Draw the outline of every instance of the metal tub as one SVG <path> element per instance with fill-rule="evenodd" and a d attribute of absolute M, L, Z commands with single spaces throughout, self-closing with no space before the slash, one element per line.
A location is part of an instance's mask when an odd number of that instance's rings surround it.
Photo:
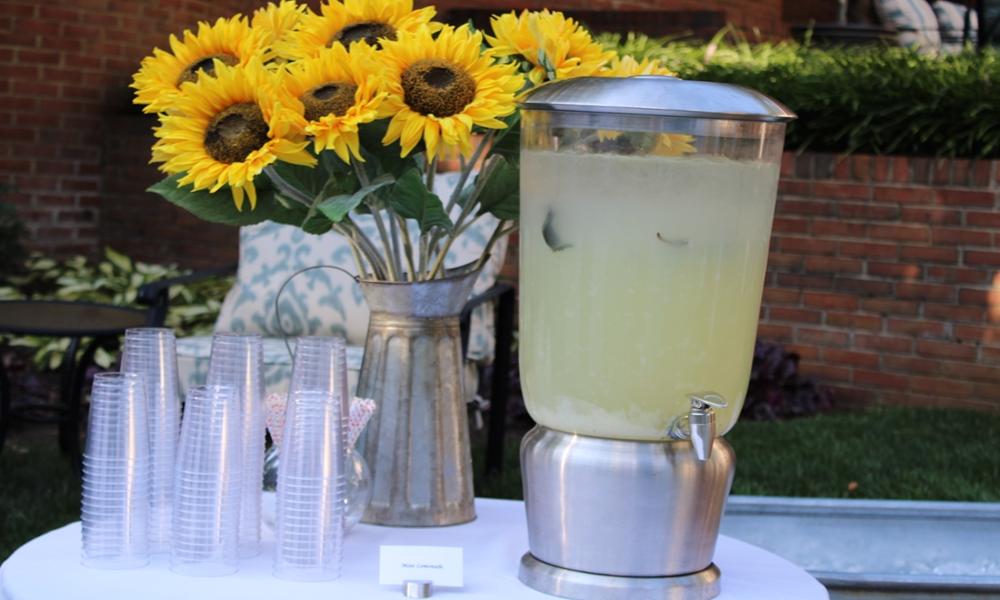
<path fill-rule="evenodd" d="M 977 503 L 731 496 L 721 526 L 721 533 L 767 549 L 807 569 L 829 589 L 832 599 L 934 600 L 1000 598 L 1000 503 Z"/>

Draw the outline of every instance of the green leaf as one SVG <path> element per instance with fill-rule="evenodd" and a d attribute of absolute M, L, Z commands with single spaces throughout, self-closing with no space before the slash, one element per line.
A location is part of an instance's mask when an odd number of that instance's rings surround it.
<path fill-rule="evenodd" d="M 417 220 L 422 234 L 437 226 L 449 231 L 453 224 L 444 209 L 441 199 L 436 195 L 428 191 L 418 170 L 414 168 L 403 174 L 396 182 L 389 200 L 391 208 L 404 218 Z"/>
<path fill-rule="evenodd" d="M 385 173 L 389 173 L 398 178 L 410 169 L 417 168 L 414 152 L 404 158 L 400 156 L 401 147 L 398 141 L 386 145 L 381 142 L 388 128 L 389 119 L 382 119 L 362 125 L 359 129 L 359 136 L 362 154 L 365 159 L 363 166 L 373 178 Z"/>
<path fill-rule="evenodd" d="M 507 161 L 503 156 L 495 155 L 485 170 L 478 176 L 486 178 L 482 186 L 478 199 L 480 206 L 478 214 L 490 213 L 502 220 L 509 220 L 516 221 L 519 217 L 519 169 Z"/>
<path fill-rule="evenodd" d="M 273 196 L 273 189 L 258 187 L 258 200 L 256 209 L 252 210 L 245 204 L 242 211 L 236 209 L 230 190 L 224 189 L 214 193 L 204 190 L 194 191 L 190 186 L 178 187 L 177 183 L 185 174 L 175 174 L 149 187 L 148 191 L 156 193 L 173 203 L 187 210 L 199 218 L 211 222 L 237 226 L 253 225 L 272 218 L 278 205 Z"/>
<path fill-rule="evenodd" d="M 341 194 L 329 197 L 317 206 L 317 210 L 332 222 L 337 223 L 341 222 L 349 213 L 360 205 L 368 195 L 395 182 L 391 174 L 383 174 L 368 185 L 351 194 Z"/>
<path fill-rule="evenodd" d="M 104 254 L 106 259 L 117 268 L 123 271 L 130 271 L 134 268 L 130 258 L 114 250 L 110 247 L 106 247 Z"/>
<path fill-rule="evenodd" d="M 519 111 L 501 120 L 507 124 L 507 128 L 499 132 L 490 150 L 491 154 L 497 154 L 501 155 L 509 162 L 515 164 L 519 161 L 520 153 L 520 113 Z"/>
<path fill-rule="evenodd" d="M 327 182 L 329 175 L 326 169 L 293 164 L 279 161 L 274 163 L 271 167 L 282 179 L 293 187 L 301 191 L 307 196 L 314 197 L 319 194 Z"/>

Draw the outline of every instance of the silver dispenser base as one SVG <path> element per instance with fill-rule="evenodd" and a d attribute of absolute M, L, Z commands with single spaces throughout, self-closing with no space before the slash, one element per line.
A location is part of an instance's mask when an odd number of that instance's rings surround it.
<path fill-rule="evenodd" d="M 690 441 L 644 442 L 605 439 L 566 433 L 539 426 L 528 433 L 522 442 L 521 457 L 530 552 L 522 561 L 519 579 L 528 586 L 543 592 L 575 600 L 608 599 L 706 600 L 719 594 L 718 571 L 712 564 L 721 518 L 733 478 L 735 457 L 730 445 L 717 437 L 706 460 L 699 460 Z"/>
<path fill-rule="evenodd" d="M 720 594 L 720 570 L 713 564 L 697 573 L 667 577 L 623 577 L 593 574 L 561 568 L 545 563 L 527 553 L 522 557 L 519 572 L 519 580 L 529 587 L 546 594 L 579 600 L 709 600 Z"/>

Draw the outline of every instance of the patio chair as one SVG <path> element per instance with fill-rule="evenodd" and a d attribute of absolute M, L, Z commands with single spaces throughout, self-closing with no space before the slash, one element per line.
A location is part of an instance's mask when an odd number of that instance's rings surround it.
<path fill-rule="evenodd" d="M 318 265 L 333 265 L 356 271 L 348 244 L 339 234 L 310 235 L 295 227 L 268 222 L 240 229 L 239 265 L 148 285 L 139 294 L 166 314 L 169 286 L 208 276 L 236 272 L 236 282 L 227 295 L 213 330 L 262 334 L 264 338 L 265 381 L 268 392 L 286 392 L 293 361 L 286 346 L 285 333 L 293 338 L 304 335 L 340 335 L 347 339 L 350 388 L 354 390 L 361 363 L 369 313 L 358 285 L 348 275 L 329 269 L 314 269 L 295 275 L 303 269 Z M 486 407 L 478 392 L 480 375 L 491 363 L 493 376 L 486 389 L 490 389 L 490 424 L 487 463 L 490 470 L 499 468 L 508 383 L 513 322 L 514 288 L 496 281 L 506 253 L 506 239 L 496 244 L 474 287 L 473 294 L 462 314 L 462 331 L 466 362 L 466 398 L 474 410 Z M 182 391 L 206 381 L 212 336 L 198 336 L 178 339 L 178 362 Z M 479 257 L 497 222 L 491 217 L 483 217 L 454 243 L 446 259 L 446 266 L 460 266 Z M 456 184 L 458 173 L 444 173 L 435 179 L 435 191 L 444 197 Z M 289 281 L 280 296 L 281 325 L 275 313 L 275 298 L 284 282 Z M 366 225 L 364 216 L 358 222 Z"/>

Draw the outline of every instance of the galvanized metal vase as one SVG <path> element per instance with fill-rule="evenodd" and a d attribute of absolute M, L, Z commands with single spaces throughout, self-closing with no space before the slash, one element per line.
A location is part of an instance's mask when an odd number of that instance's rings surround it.
<path fill-rule="evenodd" d="M 472 290 L 478 271 L 467 269 L 440 280 L 406 283 L 360 281 L 361 288 L 371 312 L 357 395 L 374 399 L 378 407 L 362 439 L 363 454 L 372 472 L 372 496 L 362 521 L 367 523 L 390 526 L 439 526 L 459 524 L 475 519 L 471 458 L 463 378 L 463 359 L 459 315 Z"/>

